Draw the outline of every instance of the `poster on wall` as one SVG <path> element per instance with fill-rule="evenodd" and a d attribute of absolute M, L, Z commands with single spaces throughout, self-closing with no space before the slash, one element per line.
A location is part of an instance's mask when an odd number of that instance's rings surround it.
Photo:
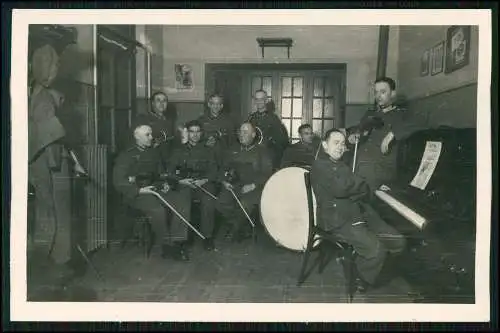
<path fill-rule="evenodd" d="M 192 67 L 186 64 L 175 64 L 175 79 L 176 77 L 175 88 L 179 91 L 191 91 L 194 89 L 193 78 L 193 74 Z"/>
<path fill-rule="evenodd" d="M 446 50 L 445 73 L 450 73 L 465 66 L 469 63 L 470 43 L 470 26 L 451 26 L 447 32 L 446 46 Z"/>

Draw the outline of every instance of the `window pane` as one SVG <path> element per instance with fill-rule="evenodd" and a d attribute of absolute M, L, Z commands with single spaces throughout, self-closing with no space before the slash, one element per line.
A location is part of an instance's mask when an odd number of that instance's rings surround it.
<path fill-rule="evenodd" d="M 293 119 L 292 122 L 292 136 L 295 137 L 299 137 L 298 129 L 302 123 L 302 120 L 300 119 Z"/>
<path fill-rule="evenodd" d="M 323 103 L 322 99 L 318 99 L 317 98 L 313 99 L 313 118 L 322 118 L 322 103 Z"/>
<path fill-rule="evenodd" d="M 326 118 L 330 118 L 334 117 L 334 103 L 333 98 L 330 98 L 325 100 L 324 117 Z"/>
<path fill-rule="evenodd" d="M 293 81 L 293 96 L 296 97 L 302 97 L 302 93 L 303 81 L 302 77 L 295 77 Z"/>
<path fill-rule="evenodd" d="M 285 96 L 290 97 L 292 92 L 291 93 L 292 87 L 292 78 L 290 77 L 283 77 L 282 80 L 282 96 Z"/>
<path fill-rule="evenodd" d="M 293 101 L 293 117 L 298 117 L 302 118 L 302 98 L 294 98 Z"/>
<path fill-rule="evenodd" d="M 299 140 L 300 139 L 292 139 L 292 144 L 297 143 Z"/>
<path fill-rule="evenodd" d="M 324 87 L 323 82 L 323 78 L 321 77 L 316 77 L 314 80 L 314 96 L 317 97 L 322 97 L 323 95 L 323 89 Z"/>
<path fill-rule="evenodd" d="M 256 91 L 261 89 L 262 87 L 262 81 L 260 77 L 253 77 L 252 82 L 252 97 Z"/>
<path fill-rule="evenodd" d="M 290 120 L 288 119 L 282 119 L 283 124 L 287 130 L 288 135 L 290 138 Z"/>
<path fill-rule="evenodd" d="M 287 98 L 282 98 L 281 113 L 282 118 L 288 118 L 292 116 L 291 111 L 291 99 Z"/>
<path fill-rule="evenodd" d="M 333 79 L 329 78 L 325 78 L 326 83 L 325 96 L 332 97 L 330 96 L 335 96 L 334 85 L 333 87 L 334 82 Z"/>
<path fill-rule="evenodd" d="M 272 96 L 272 77 L 265 77 L 263 78 L 262 89 L 266 92 L 269 97 Z"/>
<path fill-rule="evenodd" d="M 313 129 L 313 131 L 317 133 L 323 134 L 322 129 L 322 120 L 313 119 L 313 125 L 312 123 Z"/>
<path fill-rule="evenodd" d="M 326 132 L 328 130 L 333 128 L 334 126 L 334 120 L 332 119 L 325 119 L 324 122 L 324 131 Z"/>

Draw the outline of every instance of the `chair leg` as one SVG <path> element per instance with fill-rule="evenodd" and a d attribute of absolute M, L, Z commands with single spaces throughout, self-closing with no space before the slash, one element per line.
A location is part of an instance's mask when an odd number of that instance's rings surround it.
<path fill-rule="evenodd" d="M 356 271 L 355 266 L 355 261 L 354 263 L 355 256 L 352 248 L 350 248 L 346 251 L 348 251 L 347 258 L 347 262 L 349 274 L 347 282 L 348 284 L 348 302 L 351 303 L 353 298 L 354 294 L 356 288 L 355 283 L 356 276 L 355 271 Z"/>
<path fill-rule="evenodd" d="M 321 245 L 320 252 L 320 256 L 318 268 L 318 273 L 321 275 L 328 264 L 331 258 L 331 252 L 325 245 Z"/>
<path fill-rule="evenodd" d="M 308 243 L 307 247 L 305 250 L 303 257 L 302 265 L 297 285 L 298 286 L 302 285 L 305 280 L 306 276 L 306 272 L 307 266 L 311 253 L 312 248 L 311 243 L 312 245 L 312 240 L 309 240 Z"/>

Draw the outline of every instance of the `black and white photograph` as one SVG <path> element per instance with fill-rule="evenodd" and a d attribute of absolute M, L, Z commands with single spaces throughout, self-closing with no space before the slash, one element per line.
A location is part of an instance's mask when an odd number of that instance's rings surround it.
<path fill-rule="evenodd" d="M 327 321 L 489 321 L 491 167 L 490 130 L 491 16 L 488 11 L 442 11 L 438 25 L 419 10 L 406 10 L 403 16 L 389 10 L 315 11 L 250 11 L 156 10 L 109 12 L 85 9 L 80 15 L 69 15 L 73 10 L 16 10 L 13 15 L 12 70 L 12 199 L 11 232 L 11 315 L 13 320 L 48 321 Z"/>

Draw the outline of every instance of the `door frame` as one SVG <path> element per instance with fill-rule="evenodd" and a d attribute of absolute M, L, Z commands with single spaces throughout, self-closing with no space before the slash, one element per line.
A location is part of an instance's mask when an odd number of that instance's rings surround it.
<path fill-rule="evenodd" d="M 342 128 L 345 124 L 346 96 L 346 84 L 347 64 L 343 63 L 323 63 L 279 64 L 240 63 L 239 63 L 205 63 L 205 100 L 213 91 L 215 84 L 214 79 L 216 72 L 228 72 L 232 71 L 268 74 L 273 76 L 272 92 L 274 101 L 279 101 L 282 93 L 276 84 L 282 78 L 278 75 L 293 74 L 302 75 L 299 73 L 328 73 L 334 75 L 336 79 L 340 81 L 339 112 L 338 126 Z M 250 100 L 242 99 L 240 107 L 242 116 L 248 115 L 249 111 Z M 312 122 L 312 112 L 304 105 L 303 122 Z M 242 83 L 242 91 L 250 91 L 251 82 L 244 79 Z M 277 112 L 281 115 L 281 107 L 280 103 L 275 103 Z M 304 80 L 304 90 L 307 94 L 308 90 L 305 85 L 310 80 Z M 308 99 L 305 95 L 303 99 L 304 104 Z M 274 78 L 275 74 L 279 77 Z"/>

